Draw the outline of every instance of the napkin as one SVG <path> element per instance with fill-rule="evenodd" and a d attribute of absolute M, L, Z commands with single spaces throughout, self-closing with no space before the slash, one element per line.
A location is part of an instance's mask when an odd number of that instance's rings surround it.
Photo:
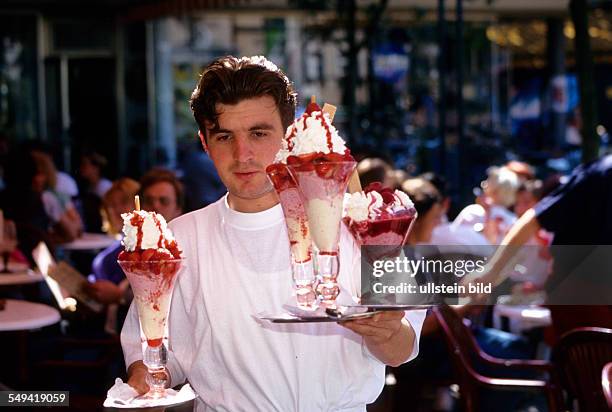
<path fill-rule="evenodd" d="M 166 389 L 169 396 L 158 399 L 144 399 L 139 397 L 135 389 L 123 382 L 121 378 L 116 378 L 115 383 L 107 392 L 107 397 L 103 405 L 104 407 L 123 408 L 139 408 L 150 407 L 167 406 L 186 402 L 197 397 L 197 396 L 189 384 L 185 384 L 178 392 L 172 389 Z"/>

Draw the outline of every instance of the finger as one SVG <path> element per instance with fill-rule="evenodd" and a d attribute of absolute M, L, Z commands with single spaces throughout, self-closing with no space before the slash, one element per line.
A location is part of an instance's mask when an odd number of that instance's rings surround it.
<path fill-rule="evenodd" d="M 340 325 L 360 335 L 365 336 L 376 336 L 375 330 L 376 328 L 366 325 L 360 324 L 355 321 L 348 322 L 341 322 Z"/>
<path fill-rule="evenodd" d="M 143 395 L 149 391 L 149 388 L 145 381 L 145 379 L 144 375 L 138 375 L 140 376 L 136 376 L 129 379 L 127 383 L 138 392 L 139 395 Z"/>
<path fill-rule="evenodd" d="M 380 330 L 380 334 L 385 334 L 390 331 L 391 333 L 395 333 L 401 326 L 401 322 L 394 320 L 395 321 L 373 322 L 369 323 L 365 322 L 361 322 L 356 325 L 358 325 Z"/>
<path fill-rule="evenodd" d="M 383 340 L 389 339 L 393 335 L 393 331 L 389 329 L 384 328 L 380 328 L 368 325 L 358 324 L 354 324 L 350 325 L 343 325 L 343 326 L 362 336 L 367 337 Z"/>
<path fill-rule="evenodd" d="M 375 321 L 372 319 L 361 319 L 359 320 L 355 320 L 347 322 L 343 322 L 343 324 L 354 325 L 358 327 L 362 326 L 374 329 L 386 330 L 390 330 L 394 331 L 402 324 L 396 320 L 390 321 Z"/>
<path fill-rule="evenodd" d="M 381 311 L 381 312 L 374 316 L 374 318 L 376 318 L 378 322 L 384 321 L 388 321 L 392 320 L 394 321 L 404 319 L 405 315 L 404 311 Z"/>

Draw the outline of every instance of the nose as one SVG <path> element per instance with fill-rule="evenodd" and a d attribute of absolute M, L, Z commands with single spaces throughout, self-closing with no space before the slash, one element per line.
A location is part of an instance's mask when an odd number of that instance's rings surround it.
<path fill-rule="evenodd" d="M 253 154 L 251 142 L 249 140 L 246 136 L 238 136 L 234 141 L 234 156 L 235 160 L 241 163 L 246 162 L 252 159 Z"/>

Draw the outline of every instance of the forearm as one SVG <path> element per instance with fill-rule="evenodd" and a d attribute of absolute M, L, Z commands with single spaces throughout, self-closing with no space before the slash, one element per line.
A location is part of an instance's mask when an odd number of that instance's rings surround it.
<path fill-rule="evenodd" d="M 512 227 L 502 241 L 500 246 L 489 263 L 490 271 L 496 285 L 502 282 L 505 278 L 504 269 L 515 255 L 519 247 L 523 245 L 533 236 L 537 233 L 540 227 L 533 209 L 529 209 Z"/>
<path fill-rule="evenodd" d="M 80 233 L 80 229 L 78 224 L 70 219 L 65 213 L 56 224 L 59 229 L 61 234 L 65 236 L 67 241 L 72 241 L 78 237 Z"/>
<path fill-rule="evenodd" d="M 365 344 L 370 352 L 378 359 L 385 364 L 391 366 L 398 366 L 404 363 L 412 353 L 415 343 L 416 336 L 414 330 L 410 324 L 406 319 L 402 319 L 401 325 L 396 332 L 391 335 L 388 339 L 381 341 L 380 339 L 367 336 L 364 337 Z"/>

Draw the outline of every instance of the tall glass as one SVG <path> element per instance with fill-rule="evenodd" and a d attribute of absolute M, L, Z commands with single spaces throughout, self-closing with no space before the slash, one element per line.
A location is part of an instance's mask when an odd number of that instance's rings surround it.
<path fill-rule="evenodd" d="M 165 397 L 168 382 L 166 370 L 167 356 L 167 350 L 163 342 L 165 330 L 171 299 L 176 277 L 184 265 L 184 259 L 175 259 L 159 261 L 118 261 L 128 279 L 132 289 L 138 313 L 141 329 L 147 340 L 147 344 L 144 354 L 144 363 L 147 367 L 149 373 L 146 380 L 150 391 L 142 398 L 156 399 Z"/>
<path fill-rule="evenodd" d="M 322 303 L 329 307 L 334 309 L 336 299 L 340 291 L 337 281 L 337 277 L 339 273 L 339 260 L 338 255 L 340 226 L 342 215 L 344 194 L 346 191 L 349 179 L 357 163 L 353 161 L 327 162 L 323 161 L 316 163 L 312 162 L 290 165 L 288 167 L 298 186 L 308 220 L 311 236 L 317 249 L 317 274 L 319 282 L 316 290 L 320 297 Z"/>
<path fill-rule="evenodd" d="M 266 171 L 278 195 L 285 218 L 290 243 L 292 264 L 292 272 L 298 308 L 311 310 L 316 308 L 317 299 L 315 291 L 315 276 L 312 255 L 312 244 L 308 222 L 302 201 L 296 184 L 285 164 L 276 163 L 269 166 Z"/>
<path fill-rule="evenodd" d="M 403 210 L 393 213 L 389 212 L 383 217 L 370 218 L 364 221 L 356 222 L 346 215 L 343 220 L 359 246 L 369 246 L 369 248 L 362 248 L 362 253 L 365 252 L 367 260 L 371 262 L 378 260 L 399 257 L 402 247 L 406 244 L 409 234 L 417 217 L 416 209 L 412 208 L 407 210 Z"/>

